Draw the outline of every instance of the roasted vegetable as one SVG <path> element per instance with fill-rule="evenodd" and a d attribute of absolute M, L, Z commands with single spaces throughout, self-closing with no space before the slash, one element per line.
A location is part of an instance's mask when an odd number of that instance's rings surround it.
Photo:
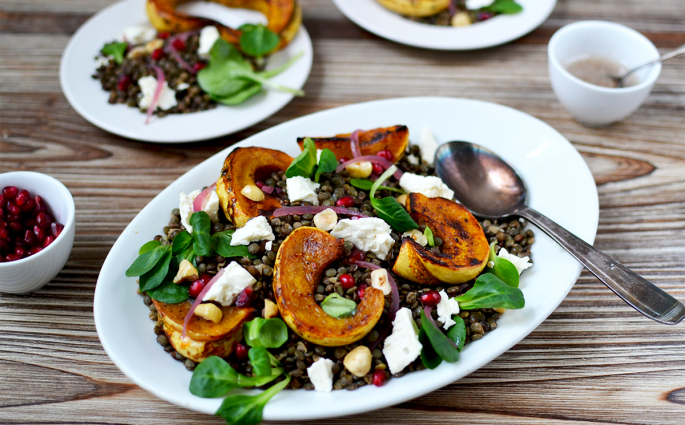
<path fill-rule="evenodd" d="M 212 355 L 223 357 L 229 356 L 243 337 L 243 324 L 251 319 L 256 311 L 250 307 L 221 307 L 222 317 L 219 323 L 214 323 L 197 316 L 193 315 L 187 326 L 187 339 L 182 339 L 183 322 L 192 304 L 189 300 L 176 304 L 168 304 L 153 300 L 158 316 L 158 320 L 169 342 L 177 352 L 194 361 L 199 362 Z"/>
<path fill-rule="evenodd" d="M 466 282 L 476 277 L 486 265 L 489 257 L 489 245 L 481 226 L 472 214 L 458 203 L 442 198 L 429 198 L 417 193 L 409 193 L 407 200 L 407 209 L 413 219 L 420 225 L 425 225 L 431 229 L 434 236 L 442 239 L 441 253 L 433 253 L 410 238 L 404 238 L 393 269 L 396 274 L 407 279 L 421 284 L 436 285 L 443 283 L 456 284 Z"/>
<path fill-rule="evenodd" d="M 146 8 L 149 20 L 158 31 L 175 33 L 198 30 L 208 25 L 213 25 L 217 27 L 223 39 L 239 48 L 239 41 L 242 34 L 240 30 L 233 29 L 211 19 L 191 16 L 175 10 L 180 5 L 191 0 L 148 0 Z M 267 28 L 277 34 L 281 40 L 277 50 L 285 47 L 295 36 L 301 24 L 302 18 L 301 8 L 297 0 L 209 0 L 229 7 L 250 9 L 258 11 L 264 14 L 268 20 Z"/>
<path fill-rule="evenodd" d="M 261 215 L 269 216 L 274 210 L 282 207 L 278 197 L 267 193 L 262 201 L 254 201 L 245 196 L 242 192 L 245 187 L 251 185 L 255 186 L 257 181 L 264 181 L 269 178 L 272 173 L 286 170 L 294 159 L 281 151 L 256 147 L 247 148 L 236 148 L 226 158 L 221 175 L 217 181 L 217 192 L 223 210 L 227 218 L 233 222 L 236 226 L 241 227 L 251 218 Z"/>
<path fill-rule="evenodd" d="M 410 16 L 421 17 L 434 15 L 447 9 L 452 0 L 377 0 L 382 6 L 401 15 Z"/>
<path fill-rule="evenodd" d="M 282 318 L 291 329 L 303 338 L 315 344 L 326 346 L 343 346 L 359 340 L 371 331 L 383 313 L 385 298 L 380 290 L 370 287 L 366 288 L 364 297 L 351 317 L 335 318 L 327 314 L 314 299 L 316 289 L 330 265 L 344 256 L 343 240 L 337 239 L 326 232 L 312 227 L 300 227 L 291 233 L 279 248 L 274 269 L 273 289 Z"/>
<path fill-rule="evenodd" d="M 394 162 L 399 161 L 405 153 L 409 140 L 409 130 L 404 124 L 390 127 L 382 128 L 359 132 L 359 139 L 362 155 L 374 155 L 383 150 L 388 150 L 392 153 Z M 340 134 L 333 137 L 311 137 L 317 149 L 331 149 L 338 159 L 345 157 L 349 159 L 353 158 L 352 150 L 350 146 L 350 134 Z M 296 141 L 302 150 L 303 149 L 305 137 L 300 137 Z"/>

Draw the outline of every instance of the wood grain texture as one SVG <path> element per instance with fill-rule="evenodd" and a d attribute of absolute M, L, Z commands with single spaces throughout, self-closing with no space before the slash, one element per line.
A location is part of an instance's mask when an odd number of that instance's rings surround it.
<path fill-rule="evenodd" d="M 94 13 L 110 4 L 113 0 L 0 0 L 0 171 L 33 170 L 48 173 L 64 182 L 74 195 L 77 208 L 77 232 L 73 252 L 64 270 L 40 292 L 24 296 L 0 295 L 0 424 L 170 424 L 223 423 L 218 418 L 202 415 L 163 402 L 131 383 L 111 362 L 99 342 L 93 322 L 92 299 L 99 270 L 114 241 L 132 218 L 162 189 L 196 164 L 227 146 L 264 129 L 299 116 L 345 104 L 397 96 L 434 95 L 464 97 L 495 102 L 522 110 L 552 125 L 573 143 L 587 161 L 598 185 L 601 211 L 596 245 L 683 301 L 685 296 L 685 58 L 677 58 L 664 66 L 660 79 L 642 108 L 627 120 L 603 129 L 588 129 L 574 122 L 553 96 L 547 73 L 546 43 L 561 25 L 584 19 L 604 19 L 628 25 L 646 34 L 662 51 L 685 43 L 685 19 L 681 0 L 560 0 L 552 16 L 538 29 L 511 44 L 476 52 L 435 52 L 408 48 L 373 36 L 346 20 L 330 0 L 303 0 L 305 24 L 314 38 L 315 62 L 302 99 L 296 99 L 276 115 L 240 133 L 202 143 L 179 145 L 153 145 L 126 140 L 93 127 L 73 111 L 60 91 L 58 76 L 59 60 L 71 34 Z M 329 424 L 385 423 L 476 424 L 685 424 L 685 326 L 664 327 L 638 315 L 589 274 L 583 273 L 566 299 L 542 325 L 519 344 L 483 368 L 453 384 L 415 400 L 377 412 L 319 422 Z"/>

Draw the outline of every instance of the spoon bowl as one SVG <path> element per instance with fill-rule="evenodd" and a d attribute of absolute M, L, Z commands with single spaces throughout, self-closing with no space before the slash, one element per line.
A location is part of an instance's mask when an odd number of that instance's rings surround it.
<path fill-rule="evenodd" d="M 455 198 L 474 214 L 486 218 L 497 218 L 517 215 L 529 220 L 563 247 L 603 283 L 639 312 L 656 321 L 666 324 L 677 324 L 685 318 L 685 306 L 667 293 L 610 257 L 577 237 L 542 214 L 527 206 L 525 202 L 527 190 L 524 182 L 514 168 L 493 152 L 477 144 L 460 141 L 453 141 L 441 145 L 435 154 L 435 167 L 437 175 L 455 192 Z"/>

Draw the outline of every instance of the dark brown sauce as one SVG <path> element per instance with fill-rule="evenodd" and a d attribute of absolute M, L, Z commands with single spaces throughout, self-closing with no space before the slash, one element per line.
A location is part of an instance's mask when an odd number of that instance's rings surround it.
<path fill-rule="evenodd" d="M 616 88 L 618 81 L 611 76 L 619 77 L 625 74 L 629 69 L 618 61 L 611 59 L 600 57 L 587 57 L 572 61 L 566 65 L 567 71 L 576 77 L 588 83 L 603 87 Z M 627 87 L 635 85 L 640 82 L 635 75 L 632 75 L 624 82 L 623 87 Z"/>

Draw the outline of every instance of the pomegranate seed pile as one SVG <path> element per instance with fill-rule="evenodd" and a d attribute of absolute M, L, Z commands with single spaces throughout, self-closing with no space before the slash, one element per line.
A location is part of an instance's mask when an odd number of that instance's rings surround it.
<path fill-rule="evenodd" d="M 36 254 L 51 244 L 61 233 L 64 228 L 62 224 L 57 223 L 49 212 L 45 201 L 39 196 L 32 196 L 27 190 L 18 188 L 14 186 L 8 186 L 3 188 L 0 194 L 0 262 L 12 262 Z"/>

